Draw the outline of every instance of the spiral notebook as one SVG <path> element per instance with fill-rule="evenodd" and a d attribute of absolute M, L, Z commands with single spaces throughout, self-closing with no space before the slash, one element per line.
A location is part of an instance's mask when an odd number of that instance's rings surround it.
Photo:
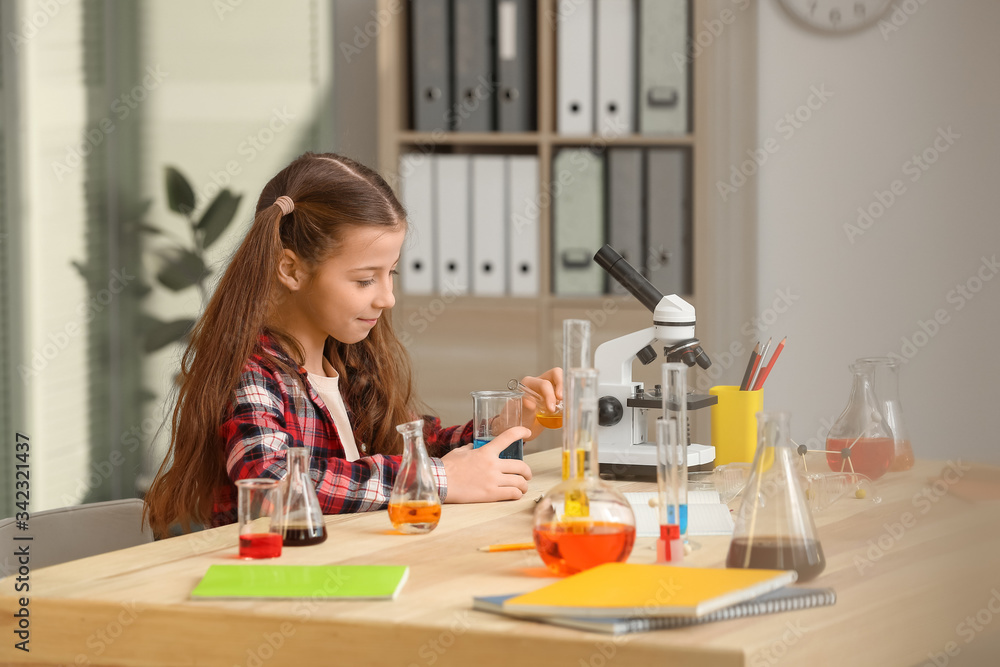
<path fill-rule="evenodd" d="M 701 617 L 615 618 L 589 618 L 562 616 L 528 617 L 519 615 L 504 608 L 503 603 L 519 594 L 474 597 L 474 609 L 526 620 L 532 620 L 559 626 L 593 632 L 617 635 L 683 627 L 699 624 L 832 605 L 836 603 L 836 592 L 829 588 L 795 588 L 785 587 L 733 605 Z"/>

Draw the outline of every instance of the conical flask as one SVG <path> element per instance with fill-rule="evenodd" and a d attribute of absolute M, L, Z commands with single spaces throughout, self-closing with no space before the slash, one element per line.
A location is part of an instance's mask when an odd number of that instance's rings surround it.
<path fill-rule="evenodd" d="M 813 579 L 824 570 L 825 560 L 801 486 L 800 478 L 795 466 L 795 449 L 790 440 L 790 417 L 787 412 L 758 412 L 758 444 L 752 470 L 736 520 L 734 533 L 726 563 L 728 567 L 796 570 L 800 582 Z"/>
<path fill-rule="evenodd" d="M 884 417 L 874 389 L 874 368 L 872 364 L 855 362 L 849 366 L 854 376 L 848 404 L 831 428 L 826 441 L 827 462 L 833 472 L 861 473 L 872 480 L 878 479 L 888 471 L 893 461 L 895 446 L 894 436 Z"/>
<path fill-rule="evenodd" d="M 398 531 L 411 534 L 428 533 L 437 527 L 441 514 L 441 502 L 423 439 L 423 419 L 396 426 L 404 439 L 402 462 L 390 495 L 388 510 L 390 521 Z"/>
<path fill-rule="evenodd" d="M 622 494 L 598 477 L 597 427 L 598 409 L 597 400 L 598 374 L 596 370 L 576 368 L 570 371 L 567 381 L 567 408 L 563 428 L 571 432 L 571 450 L 564 460 L 568 465 L 568 477 L 547 492 L 535 507 L 533 535 L 537 550 L 549 570 L 558 575 L 573 574 L 603 563 L 625 561 L 631 552 L 635 539 L 635 521 L 632 509 Z"/>
<path fill-rule="evenodd" d="M 313 482 L 309 476 L 310 464 L 310 449 L 303 447 L 287 448 L 286 459 L 288 471 L 284 481 L 283 506 L 283 515 L 284 531 L 283 546 L 306 546 L 322 543 L 328 536 Z"/>
<path fill-rule="evenodd" d="M 889 470 L 895 472 L 910 470 L 914 464 L 914 456 L 909 435 L 904 423 L 899 396 L 899 376 L 900 362 L 889 357 L 868 357 L 857 360 L 857 363 L 864 363 L 872 366 L 874 381 L 874 391 L 880 402 L 880 409 L 894 437 L 894 458 Z"/>

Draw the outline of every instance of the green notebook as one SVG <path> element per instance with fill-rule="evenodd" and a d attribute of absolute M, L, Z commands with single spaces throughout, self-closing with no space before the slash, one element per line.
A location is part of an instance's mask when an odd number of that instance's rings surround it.
<path fill-rule="evenodd" d="M 341 599 L 394 599 L 408 577 L 408 566 L 364 565 L 215 565 L 210 566 L 206 574 L 191 593 L 191 597 L 197 599 L 222 598 L 259 598 L 282 599 L 296 598 Z"/>

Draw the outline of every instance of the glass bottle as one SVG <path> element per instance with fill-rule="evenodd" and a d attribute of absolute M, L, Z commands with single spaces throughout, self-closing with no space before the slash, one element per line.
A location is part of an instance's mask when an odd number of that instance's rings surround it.
<path fill-rule="evenodd" d="M 889 470 L 895 472 L 910 470 L 914 464 L 914 456 L 909 435 L 904 425 L 899 397 L 899 376 L 900 362 L 889 357 L 868 357 L 857 360 L 857 363 L 870 364 L 873 368 L 875 393 L 880 402 L 880 409 L 893 435 L 894 441 L 894 458 Z"/>
<path fill-rule="evenodd" d="M 568 391 L 567 413 L 564 417 L 564 431 L 571 432 L 571 450 L 564 460 L 568 465 L 567 478 L 548 491 L 535 507 L 533 535 L 536 548 L 548 569 L 559 576 L 573 574 L 603 563 L 625 561 L 631 553 L 635 538 L 635 521 L 633 511 L 624 496 L 598 477 L 597 436 L 598 405 L 597 400 L 598 374 L 595 369 L 572 369 L 565 383 Z"/>
<path fill-rule="evenodd" d="M 819 575 L 825 567 L 825 559 L 803 491 L 795 462 L 796 450 L 790 439 L 790 417 L 787 412 L 758 412 L 758 445 L 752 469 L 736 519 L 733 537 L 726 563 L 726 567 L 796 570 L 799 582 L 808 581 Z"/>
<path fill-rule="evenodd" d="M 441 514 L 441 502 L 423 439 L 423 419 L 396 426 L 404 439 L 402 462 L 391 492 L 388 507 L 389 518 L 396 530 L 410 534 L 428 533 L 437 527 Z"/>
<path fill-rule="evenodd" d="M 313 482 L 309 476 L 310 464 L 310 449 L 303 447 L 293 447 L 286 450 L 287 475 L 283 481 L 284 490 L 283 517 L 284 531 L 283 546 L 287 547 L 312 545 L 322 543 L 328 536 Z"/>
<path fill-rule="evenodd" d="M 833 472 L 861 473 L 872 480 L 878 479 L 888 471 L 893 461 L 895 446 L 894 436 L 882 414 L 879 401 L 874 390 L 873 364 L 855 362 L 849 366 L 854 375 L 852 389 L 847 406 L 831 428 L 826 441 L 826 452 L 828 464 Z"/>

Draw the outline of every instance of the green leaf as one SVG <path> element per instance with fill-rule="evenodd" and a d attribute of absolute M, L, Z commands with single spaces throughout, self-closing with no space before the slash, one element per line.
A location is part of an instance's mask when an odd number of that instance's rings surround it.
<path fill-rule="evenodd" d="M 166 167 L 166 185 L 169 208 L 174 211 L 188 216 L 195 209 L 195 197 L 194 192 L 188 181 L 178 170 L 173 167 Z"/>
<path fill-rule="evenodd" d="M 227 189 L 222 189 L 204 213 L 197 224 L 197 228 L 204 233 L 203 247 L 207 248 L 221 236 L 234 218 L 242 196 L 235 196 Z"/>
<path fill-rule="evenodd" d="M 161 325 L 147 332 L 144 342 L 144 348 L 147 353 L 152 353 L 172 343 L 180 340 L 186 336 L 194 325 L 196 320 L 190 319 L 182 319 L 169 322 L 161 323 Z"/>
<path fill-rule="evenodd" d="M 161 284 L 173 291 L 180 291 L 197 284 L 209 275 L 209 271 L 200 257 L 190 250 L 181 248 L 162 252 L 161 256 L 166 262 L 156 275 Z"/>

